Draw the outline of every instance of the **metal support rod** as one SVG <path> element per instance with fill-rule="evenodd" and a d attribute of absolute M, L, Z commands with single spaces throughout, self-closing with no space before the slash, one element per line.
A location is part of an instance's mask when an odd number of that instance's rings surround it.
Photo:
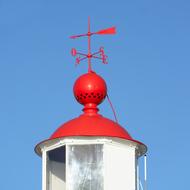
<path fill-rule="evenodd" d="M 116 115 L 116 111 L 115 111 L 112 103 L 107 93 L 107 98 L 113 113 L 114 114 L 115 122 L 118 123 L 118 120 Z"/>
<path fill-rule="evenodd" d="M 137 162 L 137 190 L 140 190 L 140 185 L 139 172 L 139 168 L 138 159 Z"/>
<path fill-rule="evenodd" d="M 145 153 L 144 158 L 144 190 L 147 190 L 147 156 Z"/>
<path fill-rule="evenodd" d="M 47 156 L 46 151 L 43 150 L 42 153 L 42 190 L 46 190 L 47 189 L 46 185 L 47 183 L 46 179 L 47 181 L 46 175 L 47 175 L 46 171 L 47 173 L 46 169 L 47 161 Z"/>
<path fill-rule="evenodd" d="M 140 181 L 140 189 L 143 190 L 144 190 L 143 187 L 143 186 L 141 182 L 141 179 Z"/>

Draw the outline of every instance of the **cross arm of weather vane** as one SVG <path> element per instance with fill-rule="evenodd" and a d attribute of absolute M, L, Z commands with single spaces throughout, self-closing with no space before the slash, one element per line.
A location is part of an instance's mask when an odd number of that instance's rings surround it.
<path fill-rule="evenodd" d="M 89 58 L 93 58 L 102 60 L 103 65 L 104 64 L 105 64 L 109 63 L 107 61 L 107 55 L 105 55 L 104 50 L 104 48 L 102 47 L 100 47 L 99 51 L 91 54 L 92 53 L 88 54 L 85 54 L 80 52 L 76 52 L 78 51 L 74 48 L 72 48 L 71 52 L 72 56 L 76 57 L 76 65 L 79 64 L 80 64 L 80 62 L 84 60 Z"/>

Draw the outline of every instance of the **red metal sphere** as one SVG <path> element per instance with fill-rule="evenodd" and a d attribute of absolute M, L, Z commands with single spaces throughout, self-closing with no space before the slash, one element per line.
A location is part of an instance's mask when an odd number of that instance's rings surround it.
<path fill-rule="evenodd" d="M 90 72 L 85 74 L 84 74 L 77 79 L 74 85 L 73 89 L 74 95 L 76 99 L 79 103 L 83 105 L 92 104 L 98 105 L 99 104 L 104 100 L 107 94 L 107 87 L 105 82 L 103 78 L 98 75 L 94 72 Z"/>

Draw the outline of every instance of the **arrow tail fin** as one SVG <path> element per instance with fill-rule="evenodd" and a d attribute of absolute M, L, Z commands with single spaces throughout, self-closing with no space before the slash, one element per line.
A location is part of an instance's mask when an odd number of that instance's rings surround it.
<path fill-rule="evenodd" d="M 112 27 L 110 28 L 104 29 L 97 32 L 95 34 L 105 35 L 108 34 L 116 34 L 116 27 Z"/>

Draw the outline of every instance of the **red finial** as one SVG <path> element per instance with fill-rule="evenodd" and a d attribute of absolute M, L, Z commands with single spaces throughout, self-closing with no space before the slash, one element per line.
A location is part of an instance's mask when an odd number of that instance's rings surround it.
<path fill-rule="evenodd" d="M 105 98 L 107 94 L 107 87 L 105 82 L 104 79 L 95 73 L 93 72 L 88 73 L 84 74 L 77 79 L 74 85 L 73 89 L 74 95 L 76 99 L 80 104 L 84 105 L 84 109 L 85 113 L 96 113 L 98 110 L 97 105 L 99 105 Z"/>
<path fill-rule="evenodd" d="M 75 39 L 79 37 L 87 36 L 88 38 L 88 53 L 86 54 L 78 52 L 77 51 L 75 48 L 72 48 L 71 52 L 72 56 L 77 56 L 76 59 L 76 64 L 79 64 L 81 60 L 88 59 L 88 72 L 90 72 L 92 71 L 91 62 L 91 58 L 101 59 L 104 64 L 107 64 L 107 57 L 104 53 L 104 48 L 102 47 L 100 47 L 99 51 L 94 53 L 91 53 L 91 36 L 95 34 L 101 35 L 108 34 L 115 34 L 116 32 L 116 28 L 114 27 L 109 28 L 105 29 L 95 32 L 91 32 L 90 27 L 90 16 L 88 19 L 88 32 L 85 34 L 83 34 L 72 36 L 69 38 Z"/>

